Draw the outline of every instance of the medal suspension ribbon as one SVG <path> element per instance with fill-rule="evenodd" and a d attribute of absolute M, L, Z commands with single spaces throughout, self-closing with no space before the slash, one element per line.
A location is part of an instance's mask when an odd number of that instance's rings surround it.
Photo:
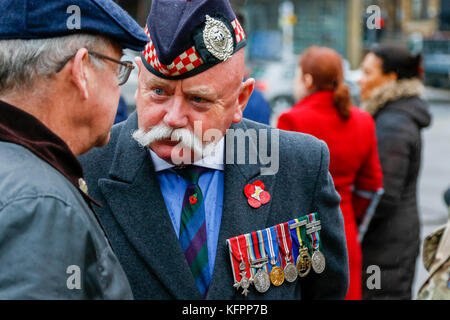
<path fill-rule="evenodd" d="M 266 251 L 267 253 L 265 246 L 264 238 L 262 230 L 261 230 L 256 231 L 256 232 L 258 240 L 258 247 L 261 259 L 262 258 L 268 258 Z M 265 263 L 263 266 L 263 270 L 267 273 L 268 273 L 268 263 Z"/>
<path fill-rule="evenodd" d="M 299 254 L 299 250 L 303 245 L 303 243 L 301 235 L 300 226 L 299 226 L 292 229 L 290 229 L 290 233 L 291 237 L 293 240 L 292 249 L 294 262 L 297 258 Z M 289 225 L 291 226 L 291 225 L 296 223 L 297 225 L 300 221 L 301 220 L 305 220 L 304 218 L 302 219 L 297 219 L 299 218 L 289 221 Z"/>
<path fill-rule="evenodd" d="M 265 252 L 264 248 L 260 248 L 260 241 L 257 232 L 253 232 L 251 233 L 245 234 L 245 237 L 247 242 L 247 246 L 249 253 L 249 261 L 251 265 L 251 273 L 253 277 L 255 275 L 257 270 L 256 271 L 253 269 L 260 269 L 253 266 L 258 265 L 259 265 L 263 262 L 259 262 L 255 263 L 255 260 L 260 260 L 260 259 L 265 257 Z M 263 268 L 267 273 L 267 268 L 265 263 Z M 262 246 L 264 246 L 264 242 L 262 240 Z M 261 254 L 264 253 L 264 256 Z"/>
<path fill-rule="evenodd" d="M 311 239 L 311 244 L 314 250 L 319 250 L 320 241 L 319 232 L 317 231 L 315 231 L 309 234 L 309 235 Z M 312 223 L 316 221 L 316 214 L 314 213 L 312 213 L 307 215 L 307 219 L 308 223 Z"/>
<path fill-rule="evenodd" d="M 275 227 L 271 227 L 263 230 L 263 235 L 265 247 L 269 256 L 269 261 L 268 266 L 269 274 L 272 270 L 273 266 L 276 266 L 281 267 L 280 257 L 279 255 L 277 237 Z"/>
<path fill-rule="evenodd" d="M 290 257 L 290 256 L 292 249 L 292 241 L 290 236 L 289 227 L 288 223 L 286 222 L 275 226 L 276 231 L 277 233 L 277 237 L 278 245 L 281 250 L 281 267 L 284 268 L 288 262 L 294 263 L 293 257 Z M 287 262 L 286 258 L 287 256 L 288 260 Z"/>
<path fill-rule="evenodd" d="M 251 278 L 250 265 L 249 258 L 247 254 L 247 245 L 246 240 L 244 235 L 239 235 L 241 236 L 234 237 L 227 240 L 228 245 L 230 250 L 230 255 L 232 266 L 233 276 L 236 284 L 238 282 L 242 279 L 240 268 L 239 267 L 242 260 L 245 264 L 245 273 L 247 278 Z"/>

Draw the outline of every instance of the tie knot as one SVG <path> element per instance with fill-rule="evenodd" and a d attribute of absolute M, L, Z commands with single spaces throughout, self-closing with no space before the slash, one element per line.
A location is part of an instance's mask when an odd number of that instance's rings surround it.
<path fill-rule="evenodd" d="M 194 184 L 198 184 L 198 181 L 201 175 L 206 172 L 210 170 L 209 168 L 202 167 L 191 165 L 187 166 L 179 167 L 174 167 L 175 172 L 180 176 L 185 179 L 185 180 Z"/>

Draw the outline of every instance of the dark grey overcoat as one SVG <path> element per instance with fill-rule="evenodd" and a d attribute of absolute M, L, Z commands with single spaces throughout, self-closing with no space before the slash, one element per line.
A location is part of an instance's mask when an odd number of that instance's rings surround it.
<path fill-rule="evenodd" d="M 383 182 L 384 194 L 381 199 L 362 243 L 363 259 L 363 299 L 411 299 L 417 257 L 420 249 L 420 223 L 417 202 L 417 184 L 421 162 L 422 144 L 421 130 L 430 125 L 431 117 L 425 102 L 417 96 L 411 97 L 401 97 L 385 104 L 374 114 L 377 136 L 380 161 L 383 171 Z M 381 288 L 377 290 L 370 290 L 366 283 L 371 274 L 364 271 L 371 265 L 377 265 L 380 269 Z"/>
<path fill-rule="evenodd" d="M 279 172 L 274 175 L 260 175 L 261 164 L 226 164 L 224 178 L 224 204 L 213 276 L 206 299 L 246 299 L 233 286 L 233 279 L 226 239 L 231 237 L 272 226 L 317 210 L 322 223 L 321 238 L 327 262 L 325 271 L 319 275 L 312 273 L 307 277 L 278 287 L 273 286 L 264 294 L 258 294 L 252 287 L 247 299 L 341 299 L 345 297 L 348 285 L 348 259 L 342 215 L 339 206 L 340 200 L 328 171 L 329 155 L 326 144 L 308 135 L 279 131 Z M 163 199 L 148 151 L 142 148 L 133 140 L 131 133 L 137 129 L 137 116 L 134 112 L 127 121 L 113 127 L 110 142 L 106 147 L 94 150 L 81 158 L 90 192 L 93 197 L 102 203 L 103 207 L 96 210 L 130 282 L 135 299 L 202 299 L 178 241 Z M 271 196 L 271 201 L 257 209 L 250 207 L 243 192 L 245 185 L 256 180 L 262 180 Z M 271 128 L 244 119 L 231 128 L 261 130 Z M 246 148 L 255 148 L 258 144 L 252 136 Z"/>

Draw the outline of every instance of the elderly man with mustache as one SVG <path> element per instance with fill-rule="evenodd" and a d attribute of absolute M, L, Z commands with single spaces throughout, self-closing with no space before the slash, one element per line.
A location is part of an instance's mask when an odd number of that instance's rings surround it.
<path fill-rule="evenodd" d="M 329 156 L 326 144 L 308 135 L 280 131 L 242 118 L 242 113 L 254 87 L 254 79 L 244 80 L 244 57 L 245 35 L 227 0 L 154 0 L 146 27 L 149 38 L 148 46 L 135 61 L 139 68 L 138 88 L 135 96 L 137 111 L 125 122 L 112 128 L 110 143 L 105 147 L 94 150 L 81 158 L 90 192 L 104 205 L 96 209 L 129 280 L 136 299 L 238 299 L 248 297 L 263 299 L 344 299 L 348 285 L 348 261 L 343 222 L 339 206 L 340 200 L 328 171 Z M 300 279 L 277 283 L 267 291 L 262 290 L 250 275 L 247 251 L 243 248 L 240 260 L 243 273 L 236 279 L 227 239 L 273 226 L 287 222 L 315 211 L 320 219 L 310 225 L 321 224 L 319 248 L 328 261 L 325 268 Z M 283 268 L 299 254 L 289 244 L 280 249 L 287 238 L 278 235 L 272 239 L 281 241 L 271 249 L 282 250 L 272 261 Z M 267 149 L 271 150 L 270 158 L 278 160 L 280 165 L 271 171 L 267 171 Z M 252 159 L 255 149 L 257 157 Z M 261 249 L 258 254 L 266 255 Z"/>

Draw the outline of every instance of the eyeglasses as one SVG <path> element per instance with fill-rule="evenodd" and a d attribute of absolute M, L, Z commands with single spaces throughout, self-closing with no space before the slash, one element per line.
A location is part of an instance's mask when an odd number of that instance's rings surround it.
<path fill-rule="evenodd" d="M 106 60 L 119 64 L 118 81 L 118 86 L 122 85 L 126 83 L 134 67 L 133 63 L 130 61 L 120 61 L 104 55 L 93 51 L 88 51 L 88 54 L 92 56 L 97 58 Z M 76 53 L 75 53 L 63 61 L 60 66 L 57 70 L 56 73 L 60 72 L 64 67 L 70 59 L 74 57 Z"/>
<path fill-rule="evenodd" d="M 108 60 L 113 62 L 119 64 L 118 81 L 118 85 L 122 85 L 126 83 L 134 67 L 133 63 L 130 61 L 123 61 L 117 60 L 107 56 L 92 51 L 88 51 L 88 54 L 98 58 Z"/>

